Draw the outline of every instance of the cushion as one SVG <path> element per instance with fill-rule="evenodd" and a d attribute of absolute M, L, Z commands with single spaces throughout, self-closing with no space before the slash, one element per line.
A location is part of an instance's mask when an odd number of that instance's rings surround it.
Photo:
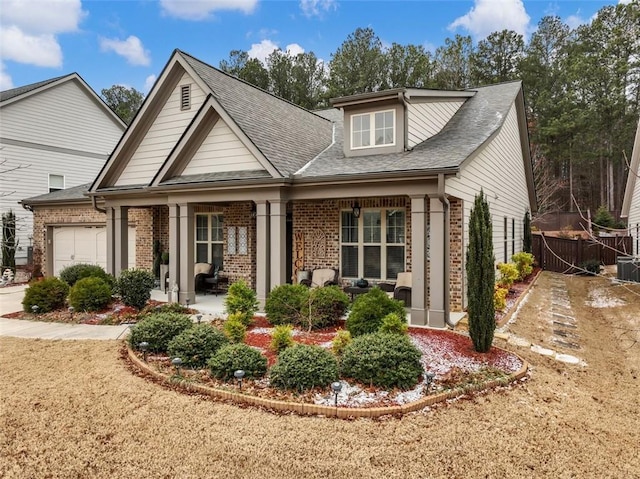
<path fill-rule="evenodd" d="M 409 289 L 412 285 L 412 281 L 411 272 L 401 272 L 403 273 L 398 273 L 397 277 L 396 288 L 399 287 L 409 287 Z"/>
<path fill-rule="evenodd" d="M 336 272 L 334 269 L 327 268 L 325 269 L 317 269 L 313 271 L 312 278 L 312 286 L 323 286 L 326 282 L 335 280 Z"/>
<path fill-rule="evenodd" d="M 212 266 L 212 264 L 208 263 L 195 263 L 194 270 L 194 276 L 200 274 L 211 274 Z"/>

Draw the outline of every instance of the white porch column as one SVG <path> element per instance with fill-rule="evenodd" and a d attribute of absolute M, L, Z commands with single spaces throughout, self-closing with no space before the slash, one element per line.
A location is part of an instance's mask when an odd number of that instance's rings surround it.
<path fill-rule="evenodd" d="M 128 268 L 128 208 L 120 206 L 114 209 L 114 248 L 115 252 L 114 259 L 114 270 L 115 276 L 119 276 L 120 272 Z"/>
<path fill-rule="evenodd" d="M 270 278 L 270 287 L 269 291 L 276 286 L 286 283 L 286 209 L 287 201 L 275 200 L 277 201 L 270 201 Z"/>
<path fill-rule="evenodd" d="M 106 215 L 107 219 L 106 226 L 106 249 L 106 272 L 111 275 L 116 276 L 115 259 L 115 213 L 113 207 L 106 207 Z"/>
<path fill-rule="evenodd" d="M 179 284 L 179 271 L 180 259 L 179 255 L 180 247 L 180 241 L 179 206 L 176 204 L 169 204 L 169 282 L 167 290 L 168 295 L 170 295 L 174 284 Z M 174 301 L 176 299 L 170 298 Z"/>
<path fill-rule="evenodd" d="M 190 204 L 179 204 L 179 233 L 180 237 L 179 246 L 179 302 L 185 305 L 188 299 L 191 305 L 195 303 L 195 292 L 194 269 L 195 256 L 194 251 L 194 217 L 193 206 Z"/>
<path fill-rule="evenodd" d="M 270 258 L 269 237 L 270 239 L 269 228 L 270 224 L 268 214 L 268 206 L 266 201 L 256 201 L 256 288 L 257 298 L 260 303 L 260 307 L 263 308 L 269 291 L 270 281 Z"/>
<path fill-rule="evenodd" d="M 429 303 L 428 326 L 435 328 L 446 328 L 445 315 L 445 288 L 449 288 L 449 283 L 448 278 L 445 278 L 445 265 L 449 258 L 445 257 L 446 251 L 444 234 L 446 226 L 446 214 L 444 206 L 438 197 L 432 197 L 430 200 L 430 214 L 429 269 Z"/>
<path fill-rule="evenodd" d="M 428 317 L 427 308 L 427 228 L 427 212 L 428 212 L 425 195 L 411 196 L 411 253 L 412 263 L 411 320 L 411 325 L 426 325 Z"/>

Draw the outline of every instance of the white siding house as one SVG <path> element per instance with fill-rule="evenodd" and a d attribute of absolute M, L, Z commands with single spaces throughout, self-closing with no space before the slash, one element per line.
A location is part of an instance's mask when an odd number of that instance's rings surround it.
<path fill-rule="evenodd" d="M 18 204 L 22 199 L 90 182 L 98 173 L 121 136 L 125 128 L 124 124 L 84 81 L 78 74 L 74 73 L 34 84 L 0 92 L 0 171 L 0 212 L 5 213 L 11 209 L 16 214 L 17 240 L 16 263 L 25 264 L 28 250 L 32 240 L 32 213 Z"/>
<path fill-rule="evenodd" d="M 633 251 L 635 255 L 640 255 L 640 160 L 640 120 L 639 120 L 632 154 L 621 216 L 627 220 L 629 235 L 633 237 Z"/>

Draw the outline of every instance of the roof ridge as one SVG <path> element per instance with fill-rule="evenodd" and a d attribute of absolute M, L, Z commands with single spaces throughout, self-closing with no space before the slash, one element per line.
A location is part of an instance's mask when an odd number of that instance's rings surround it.
<path fill-rule="evenodd" d="M 20 96 L 27 93 L 35 90 L 45 86 L 49 84 L 60 80 L 78 74 L 75 72 L 71 72 L 71 73 L 64 75 L 20 86 L 11 89 L 0 91 L 0 101 L 2 101 Z"/>

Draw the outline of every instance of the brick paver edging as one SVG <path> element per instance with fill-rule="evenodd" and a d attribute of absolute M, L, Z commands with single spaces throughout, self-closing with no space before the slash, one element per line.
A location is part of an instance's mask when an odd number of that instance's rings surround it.
<path fill-rule="evenodd" d="M 467 393 L 506 385 L 523 378 L 527 374 L 528 364 L 521 356 L 515 355 L 523 362 L 520 370 L 505 378 L 493 380 L 486 383 L 471 385 L 428 396 L 407 404 L 394 406 L 371 408 L 355 408 L 330 406 L 274 400 L 211 387 L 186 381 L 176 381 L 175 376 L 167 375 L 153 369 L 136 355 L 134 351 L 127 345 L 128 356 L 132 363 L 142 371 L 165 383 L 180 387 L 188 391 L 199 393 L 223 400 L 261 407 L 276 411 L 289 411 L 303 415 L 319 415 L 347 419 L 365 417 L 374 418 L 389 415 L 401 415 L 419 410 L 445 400 L 454 398 Z"/>

